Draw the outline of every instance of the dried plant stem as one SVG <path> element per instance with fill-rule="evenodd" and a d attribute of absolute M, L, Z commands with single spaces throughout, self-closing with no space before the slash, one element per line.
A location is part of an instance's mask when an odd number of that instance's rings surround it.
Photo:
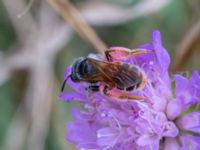
<path fill-rule="evenodd" d="M 24 143 L 26 139 L 28 129 L 27 122 L 27 118 L 26 120 L 24 113 L 23 116 L 21 112 L 22 110 L 22 105 L 24 104 L 20 103 L 18 108 L 15 114 L 12 119 L 8 130 L 6 135 L 5 136 L 5 141 L 0 148 L 1 149 L 7 150 L 11 150 L 16 149 L 14 150 L 19 150 L 23 149 Z"/>
<path fill-rule="evenodd" d="M 26 4 L 24 0 L 19 0 L 15 3 L 17 4 L 13 4 L 13 0 L 4 0 L 2 1 L 4 5 L 7 10 L 9 16 L 12 22 L 13 26 L 15 29 L 18 39 L 19 43 L 23 45 L 24 41 L 28 39 L 27 32 L 29 36 L 30 35 L 36 31 L 36 25 L 32 16 L 28 11 L 23 17 L 19 19 L 17 16 L 26 6 Z"/>
<path fill-rule="evenodd" d="M 179 71 L 183 69 L 187 62 L 190 57 L 194 51 L 196 46 L 200 41 L 200 19 L 195 25 L 191 27 L 191 28 L 185 35 L 179 46 L 177 48 L 175 54 L 174 61 L 175 59 L 174 66 L 172 69 L 173 73 L 175 71 Z"/>
<path fill-rule="evenodd" d="M 41 8 L 38 12 L 38 16 L 39 16 L 37 20 L 33 20 L 29 18 L 26 19 L 27 16 L 32 16 L 29 11 L 20 19 L 24 19 L 24 21 L 20 21 L 15 18 L 16 14 L 18 14 L 18 10 L 14 9 L 15 5 L 11 5 L 13 0 L 3 0 L 8 5 L 5 5 L 9 13 L 11 9 L 11 19 L 18 35 L 23 41 L 23 45 L 13 49 L 18 52 L 10 56 L 6 56 L 2 63 L 5 67 L 4 71 L 8 74 L 14 70 L 22 69 L 28 70 L 28 80 L 26 89 L 24 97 L 22 101 L 23 102 L 18 109 L 19 109 L 13 119 L 11 124 L 8 129 L 4 144 L 2 144 L 2 149 L 11 150 L 22 150 L 25 144 L 27 150 L 43 150 L 45 147 L 45 143 L 49 127 L 49 121 L 52 108 L 52 103 L 53 101 L 52 94 L 54 90 L 54 80 L 53 63 L 57 54 L 63 46 L 67 44 L 71 38 L 71 31 L 58 17 L 47 4 L 42 1 Z M 37 30 L 34 30 L 32 26 L 28 26 L 29 30 L 24 30 L 23 27 L 29 25 L 29 22 L 32 22 L 38 26 Z M 24 8 L 24 0 L 19 0 L 19 8 Z M 30 31 L 34 31 L 34 34 L 30 34 Z M 26 21 L 28 22 L 26 25 Z"/>
<path fill-rule="evenodd" d="M 103 53 L 107 48 L 104 42 L 99 38 L 95 32 L 87 23 L 81 16 L 77 9 L 68 1 L 66 0 L 47 0 L 50 4 L 65 20 L 67 22 L 79 33 L 81 37 L 90 43 L 99 53 Z"/>

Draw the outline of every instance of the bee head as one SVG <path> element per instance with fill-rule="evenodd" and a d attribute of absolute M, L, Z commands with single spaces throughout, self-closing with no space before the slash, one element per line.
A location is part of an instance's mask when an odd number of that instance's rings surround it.
<path fill-rule="evenodd" d="M 93 65 L 92 65 L 88 59 L 90 58 L 85 58 L 81 57 L 79 58 L 75 61 L 75 62 L 72 67 L 72 71 L 70 76 L 72 80 L 72 81 L 77 82 L 83 81 L 87 81 L 89 77 L 90 79 L 90 77 L 95 74 L 96 70 Z"/>
<path fill-rule="evenodd" d="M 73 63 L 71 71 L 71 74 L 67 76 L 62 85 L 61 91 L 63 91 L 66 83 L 69 78 L 72 78 L 70 79 L 74 82 L 78 82 L 82 79 L 81 78 L 79 74 L 79 69 L 82 62 L 83 60 L 84 62 L 84 58 L 82 57 L 79 58 Z"/>
<path fill-rule="evenodd" d="M 72 69 L 70 77 L 73 82 L 77 82 L 81 81 L 82 78 L 80 72 L 80 70 L 82 67 L 83 62 L 84 64 L 85 58 L 81 57 L 77 59 L 76 60 L 73 64 L 72 67 Z"/>

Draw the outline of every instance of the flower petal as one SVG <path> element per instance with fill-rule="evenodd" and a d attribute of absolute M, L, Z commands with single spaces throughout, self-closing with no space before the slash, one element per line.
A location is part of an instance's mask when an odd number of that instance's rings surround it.
<path fill-rule="evenodd" d="M 200 100 L 200 77 L 197 71 L 195 71 L 190 79 L 188 79 L 184 77 L 181 75 L 176 75 L 174 76 L 175 84 L 175 94 L 177 99 L 182 106 L 182 109 L 186 109 L 187 108 L 193 104 L 199 102 Z"/>
<path fill-rule="evenodd" d="M 182 145 L 181 150 L 199 150 L 200 148 L 200 137 L 190 135 L 186 134 L 185 134 L 180 137 L 181 145 Z"/>
<path fill-rule="evenodd" d="M 166 138 L 164 144 L 164 148 L 162 149 L 167 150 L 179 150 L 180 148 L 180 147 L 176 138 Z"/>
<path fill-rule="evenodd" d="M 166 72 L 167 73 L 169 66 L 170 62 L 170 58 L 168 53 L 164 47 L 163 49 L 161 35 L 160 31 L 154 31 L 152 34 L 152 41 L 153 39 L 152 43 L 157 57 L 157 59 L 160 65 L 161 73 L 163 76 Z"/>
<path fill-rule="evenodd" d="M 71 72 L 72 67 L 70 66 L 66 68 L 64 75 L 64 80 L 68 78 Z"/>
<path fill-rule="evenodd" d="M 159 145 L 159 141 L 160 141 L 159 137 L 155 135 L 153 136 L 152 136 L 148 134 L 145 134 L 141 136 L 136 140 L 136 144 L 139 146 L 149 146 L 155 150 L 158 149 Z"/>
<path fill-rule="evenodd" d="M 198 133 L 200 133 L 200 112 L 192 112 L 194 113 L 190 113 L 183 116 L 178 119 L 177 122 L 178 126 L 183 129 L 186 130 Z"/>
<path fill-rule="evenodd" d="M 59 98 L 62 100 L 67 101 L 75 101 L 73 100 L 83 101 L 87 99 L 88 98 L 84 95 L 74 92 L 62 92 L 59 94 Z"/>
<path fill-rule="evenodd" d="M 190 81 L 190 89 L 189 89 L 192 96 L 192 101 L 195 103 L 200 101 L 200 77 L 198 71 L 194 71 L 193 75 L 192 76 L 189 81 Z"/>
<path fill-rule="evenodd" d="M 89 112 L 81 111 L 80 108 L 72 108 L 71 111 L 72 116 L 74 120 L 82 121 L 85 122 L 91 120 L 91 114 Z"/>
<path fill-rule="evenodd" d="M 136 143 L 140 146 L 144 146 L 152 144 L 154 141 L 155 140 L 154 137 L 153 137 L 148 134 L 145 134 L 141 136 L 137 139 Z"/>
<path fill-rule="evenodd" d="M 167 101 L 165 101 L 167 100 L 157 96 L 154 96 L 152 97 L 153 103 L 153 108 L 157 111 L 162 111 L 163 112 L 165 110 Z M 169 89 L 164 90 L 166 91 Z"/>
<path fill-rule="evenodd" d="M 111 147 L 116 144 L 117 136 L 119 135 L 119 131 L 115 129 L 111 128 L 101 128 L 103 129 L 99 129 L 97 132 L 97 144 L 100 146 L 111 146 Z"/>
<path fill-rule="evenodd" d="M 189 107 L 192 103 L 191 99 L 192 101 L 192 96 L 189 92 L 189 80 L 184 77 L 181 75 L 176 75 L 174 76 L 175 84 L 175 93 L 177 101 L 180 103 L 182 108 L 180 109 L 185 109 Z"/>
<path fill-rule="evenodd" d="M 83 143 L 92 143 L 96 142 L 96 131 L 93 131 L 90 127 L 90 125 L 86 122 L 80 122 L 76 121 L 78 122 L 74 122 L 68 123 L 67 127 L 68 129 L 68 131 L 67 140 L 72 143 L 74 144 Z"/>
<path fill-rule="evenodd" d="M 175 124 L 173 122 L 169 121 L 165 123 L 164 123 L 163 127 L 164 133 L 163 131 L 163 136 L 170 137 L 176 137 L 178 135 L 179 131 Z"/>
<path fill-rule="evenodd" d="M 171 99 L 167 105 L 167 107 L 166 111 L 167 115 L 170 120 L 174 120 L 178 115 L 181 115 L 179 114 L 183 111 L 182 110 L 180 103 L 176 100 L 173 99 L 172 101 Z"/>
<path fill-rule="evenodd" d="M 90 142 L 86 143 L 80 143 L 76 146 L 81 150 L 102 150 L 102 148 L 98 146 L 95 142 L 91 143 L 93 142 Z"/>

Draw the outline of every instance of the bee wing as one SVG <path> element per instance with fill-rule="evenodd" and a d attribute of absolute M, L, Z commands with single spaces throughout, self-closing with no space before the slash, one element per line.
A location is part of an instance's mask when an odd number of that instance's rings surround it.
<path fill-rule="evenodd" d="M 140 82 L 141 82 L 140 79 L 141 81 L 139 74 L 139 70 L 135 67 L 131 66 L 127 64 L 119 63 L 113 63 L 113 66 L 106 70 L 107 74 L 109 74 L 109 75 L 119 88 L 123 89 L 129 87 L 134 86 Z"/>
<path fill-rule="evenodd" d="M 90 53 L 87 58 L 89 58 L 101 61 L 103 59 L 102 55 L 91 53 Z"/>
<path fill-rule="evenodd" d="M 107 83 L 110 83 L 114 81 L 110 80 L 110 77 L 106 75 L 108 74 L 105 73 L 105 68 L 109 67 L 108 66 L 108 63 L 103 61 L 99 60 L 89 57 L 88 57 L 86 61 L 87 61 L 87 64 L 89 64 L 93 66 L 93 73 L 89 75 L 91 76 L 85 77 L 83 78 L 87 81 L 103 81 Z"/>
<path fill-rule="evenodd" d="M 117 62 L 109 63 L 102 61 L 97 60 L 90 58 L 88 60 L 90 64 L 92 64 L 96 69 L 98 73 L 95 75 L 96 79 L 100 79 L 100 78 L 107 83 L 118 86 L 118 87 L 123 88 L 129 87 L 134 85 L 140 82 L 139 73 L 138 75 L 139 70 L 137 68 L 124 63 Z"/>

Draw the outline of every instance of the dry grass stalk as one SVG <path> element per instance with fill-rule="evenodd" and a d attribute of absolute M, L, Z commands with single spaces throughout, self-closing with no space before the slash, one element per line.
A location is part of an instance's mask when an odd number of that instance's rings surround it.
<path fill-rule="evenodd" d="M 189 31 L 185 34 L 183 39 L 176 49 L 175 54 L 174 61 L 175 61 L 173 66 L 172 69 L 173 72 L 178 71 L 184 70 L 183 69 L 184 67 L 188 61 L 190 57 L 193 53 L 195 49 L 195 48 L 200 41 L 200 19 L 195 25 L 191 27 Z"/>
<path fill-rule="evenodd" d="M 95 32 L 87 23 L 81 16 L 77 9 L 68 1 L 66 0 L 47 0 L 54 9 L 63 17 L 65 21 L 71 25 L 74 29 L 74 30 L 78 32 L 82 38 L 89 42 L 99 53 L 103 53 L 107 48 L 107 47 L 105 44 L 98 36 Z"/>

